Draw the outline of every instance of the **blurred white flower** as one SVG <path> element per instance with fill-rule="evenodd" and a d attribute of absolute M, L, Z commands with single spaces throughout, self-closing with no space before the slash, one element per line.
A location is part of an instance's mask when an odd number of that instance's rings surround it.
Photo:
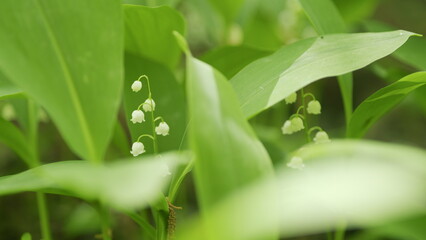
<path fill-rule="evenodd" d="M 149 98 L 148 100 L 147 98 L 145 102 L 144 102 L 142 106 L 144 111 L 146 112 L 150 112 L 155 110 L 155 103 L 153 99 Z"/>
<path fill-rule="evenodd" d="M 283 134 L 292 134 L 293 132 L 291 122 L 290 120 L 286 120 L 281 129 Z"/>
<path fill-rule="evenodd" d="M 316 100 L 313 100 L 308 103 L 307 112 L 310 114 L 314 114 L 316 115 L 321 113 L 321 106 L 320 102 Z"/>
<path fill-rule="evenodd" d="M 138 80 L 134 81 L 131 87 L 131 89 L 135 92 L 137 92 L 141 90 L 142 88 L 142 82 Z"/>
<path fill-rule="evenodd" d="M 295 102 L 296 102 L 297 98 L 297 94 L 298 93 L 294 92 L 293 93 L 289 95 L 289 96 L 284 99 L 286 103 L 287 104 L 291 104 Z"/>
<path fill-rule="evenodd" d="M 303 129 L 304 129 L 304 127 L 303 120 L 299 117 L 295 117 L 291 119 L 291 128 L 293 132 L 297 132 Z"/>
<path fill-rule="evenodd" d="M 316 143 L 326 143 L 330 142 L 330 140 L 328 134 L 324 131 L 318 131 L 315 136 L 313 140 Z"/>
<path fill-rule="evenodd" d="M 287 165 L 288 167 L 300 170 L 304 168 L 305 166 L 304 162 L 303 164 L 303 159 L 299 157 L 295 156 L 291 158 L 290 162 L 287 163 Z"/>
<path fill-rule="evenodd" d="M 145 152 L 145 149 L 143 143 L 139 142 L 134 142 L 132 146 L 132 151 L 130 151 L 131 154 L 136 157 L 137 156 Z"/>
<path fill-rule="evenodd" d="M 134 124 L 137 123 L 141 123 L 145 121 L 145 119 L 143 111 L 139 110 L 134 110 L 132 113 L 132 117 L 130 121 L 134 123 Z"/>
<path fill-rule="evenodd" d="M 12 121 L 16 119 L 16 113 L 14 108 L 12 104 L 8 103 L 4 105 L 2 111 L 2 116 L 5 120 L 10 121 Z"/>
<path fill-rule="evenodd" d="M 169 131 L 170 129 L 167 123 L 165 122 L 160 122 L 160 123 L 155 129 L 156 134 L 159 135 L 165 136 L 169 134 Z"/>

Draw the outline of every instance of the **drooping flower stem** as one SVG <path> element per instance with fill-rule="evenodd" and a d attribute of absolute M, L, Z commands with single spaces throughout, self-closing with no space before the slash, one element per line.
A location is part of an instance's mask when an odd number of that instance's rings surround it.
<path fill-rule="evenodd" d="M 306 107 L 305 98 L 304 88 L 302 88 L 301 91 L 302 100 L 303 114 L 304 119 L 303 117 L 303 119 L 305 123 L 305 133 L 308 144 L 310 142 L 309 131 L 309 126 L 307 116 L 308 115 L 306 111 Z"/>
<path fill-rule="evenodd" d="M 153 146 L 153 150 L 154 154 L 158 154 L 158 149 L 157 138 L 155 132 L 155 120 L 154 111 L 154 107 L 152 107 L 151 116 L 152 134 Z M 142 78 L 146 78 L 148 89 L 148 99 L 152 99 L 152 94 L 150 86 L 150 82 L 149 78 L 145 75 L 141 75 L 138 80 L 141 80 Z M 142 105 L 142 104 L 137 108 L 139 109 Z M 152 102 L 151 103 L 152 105 Z"/>

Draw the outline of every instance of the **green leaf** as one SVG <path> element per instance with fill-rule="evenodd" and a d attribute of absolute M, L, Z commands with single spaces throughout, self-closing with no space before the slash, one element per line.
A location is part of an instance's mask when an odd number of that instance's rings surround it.
<path fill-rule="evenodd" d="M 210 51 L 201 57 L 201 60 L 207 63 L 218 70 L 226 76 L 229 79 L 233 77 L 236 74 L 248 64 L 255 60 L 266 56 L 271 53 L 268 51 L 262 50 L 246 46 L 224 46 Z"/>
<path fill-rule="evenodd" d="M 359 0 L 355 1 L 339 0 L 334 0 L 334 2 L 337 7 L 341 13 L 345 21 L 349 24 L 356 24 L 363 20 L 367 19 L 372 15 L 373 15 L 377 7 L 381 1 L 382 0 Z"/>
<path fill-rule="evenodd" d="M 377 91 L 365 100 L 356 108 L 350 121 L 349 127 L 347 131 L 347 137 L 362 137 L 371 125 L 375 123 L 378 119 L 403 100 L 409 93 L 426 84 L 426 72 L 416 72 L 418 73 L 411 74 Z"/>
<path fill-rule="evenodd" d="M 68 0 L 64 1 L 44 0 L 22 1 L 6 0 L 0 2 L 0 67 L 2 71 L 14 84 L 27 93 L 45 108 L 72 149 L 83 158 L 95 162 L 101 162 L 110 137 L 120 99 L 122 79 L 122 62 L 123 42 L 120 0 L 94 0 L 90 1 L 80 0 Z M 39 43 L 36 48 L 33 43 Z"/>
<path fill-rule="evenodd" d="M 185 35 L 185 23 L 183 18 L 179 12 L 170 7 L 165 6 L 153 8 L 143 6 L 129 5 L 124 5 L 125 23 L 125 47 L 127 52 L 159 62 L 171 68 L 175 67 L 179 60 L 180 56 L 180 51 L 178 46 L 173 37 L 172 32 L 175 31 Z"/>
<path fill-rule="evenodd" d="M 177 164 L 182 163 L 186 156 L 181 154 L 171 153 L 156 157 L 146 157 L 135 160 L 121 160 L 108 165 L 95 165 L 85 161 L 65 161 L 44 165 L 15 175 L 0 177 L 0 195 L 12 194 L 27 191 L 41 191 L 78 197 L 90 201 L 99 200 L 106 204 L 117 208 L 130 209 L 144 206 L 150 201 L 159 196 L 161 188 L 163 188 L 168 181 L 167 173 L 175 168 Z"/>
<path fill-rule="evenodd" d="M 24 233 L 21 238 L 21 240 L 32 240 L 32 237 L 30 233 Z"/>
<path fill-rule="evenodd" d="M 6 76 L 4 76 L 0 71 L 0 100 L 6 99 L 20 94 L 23 92 L 18 88 L 12 84 L 8 81 Z"/>
<path fill-rule="evenodd" d="M 305 12 L 316 30 L 320 35 L 336 33 L 343 33 L 347 32 L 345 24 L 343 19 L 338 10 L 335 6 L 331 0 L 301 0 L 300 2 Z M 345 114 L 346 123 L 348 124 L 350 118 L 353 110 L 353 77 L 351 73 L 349 73 L 344 75 L 338 76 L 338 81 L 342 95 L 343 102 Z"/>
<path fill-rule="evenodd" d="M 334 4 L 332 0 L 300 0 L 300 3 L 309 19 L 318 33 L 318 34 L 322 35 L 336 33 L 342 33 L 346 32 L 346 27 L 342 17 Z"/>
<path fill-rule="evenodd" d="M 0 118 L 0 141 L 11 149 L 20 156 L 28 166 L 32 166 L 34 156 L 31 151 L 27 140 L 20 129 L 10 122 Z"/>
<path fill-rule="evenodd" d="M 283 99 L 292 93 L 313 82 L 322 78 L 340 75 L 359 69 L 393 52 L 405 42 L 413 33 L 400 30 L 391 32 L 379 33 L 335 34 L 312 38 L 300 41 L 282 48 L 273 54 L 264 58 L 258 60 L 250 64 L 231 79 L 231 82 L 238 96 L 241 106 L 243 112 L 246 117 L 250 117 L 264 110 Z"/>
<path fill-rule="evenodd" d="M 272 165 L 266 150 L 257 138 L 240 110 L 238 101 L 232 88 L 225 77 L 219 71 L 187 54 L 187 76 L 186 83 L 188 98 L 190 124 L 190 138 L 191 146 L 196 158 L 194 167 L 195 181 L 201 209 L 204 212 L 241 187 L 272 172 Z"/>
<path fill-rule="evenodd" d="M 423 38 L 411 38 L 400 48 L 392 54 L 396 58 L 414 67 L 419 70 L 426 70 L 426 55 L 423 53 L 426 52 L 426 39 L 422 37 Z M 395 29 L 395 28 L 380 22 L 376 21 L 368 21 L 364 26 L 370 31 L 391 31 Z"/>
<path fill-rule="evenodd" d="M 426 178 L 426 151 L 394 144 L 390 144 L 368 141 L 336 140 L 330 143 L 308 145 L 295 154 L 302 158 L 306 166 L 301 170 L 292 169 L 285 166 L 278 170 L 275 178 L 265 178 L 235 193 L 212 209 L 207 220 L 197 220 L 188 226 L 177 239 L 193 240 L 197 239 L 246 240 L 257 239 L 272 232 L 277 228 L 281 230 L 281 237 L 291 237 L 328 231 L 339 224 L 345 223 L 350 227 L 368 227 L 406 217 L 425 213 L 426 189 L 424 185 Z"/>
<path fill-rule="evenodd" d="M 143 103 L 148 97 L 148 90 L 146 80 L 142 79 L 143 86 L 141 91 L 136 93 L 131 90 L 132 83 L 141 75 L 145 75 L 149 76 L 152 96 L 156 104 L 154 113 L 156 117 L 161 116 L 167 123 L 170 127 L 170 134 L 166 136 L 157 136 L 159 151 L 175 150 L 179 149 L 187 125 L 186 118 L 186 111 L 184 91 L 183 86 L 178 83 L 172 72 L 163 65 L 154 62 L 149 60 L 128 54 L 125 54 L 125 71 L 126 75 L 124 93 L 124 104 L 126 115 L 126 119 L 133 141 L 143 134 L 153 134 L 151 116 L 150 112 L 145 112 L 145 122 L 138 124 L 134 124 L 130 121 L 132 111 L 137 109 L 139 105 Z M 147 152 L 153 152 L 153 147 L 151 147 L 151 139 L 144 138 L 142 141 L 146 140 Z"/>
<path fill-rule="evenodd" d="M 214 6 L 217 11 L 222 15 L 225 20 L 225 22 L 229 23 L 233 22 L 245 0 L 235 0 L 231 1 L 227 0 L 209 0 L 210 4 Z"/>

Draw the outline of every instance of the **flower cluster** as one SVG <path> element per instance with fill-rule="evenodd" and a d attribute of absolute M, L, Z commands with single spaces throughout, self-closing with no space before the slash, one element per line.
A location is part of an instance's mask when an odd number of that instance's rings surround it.
<path fill-rule="evenodd" d="M 320 126 L 316 126 L 309 128 L 307 122 L 308 114 L 315 115 L 321 114 L 321 105 L 319 101 L 315 97 L 312 93 L 308 93 L 304 94 L 302 89 L 301 97 L 302 99 L 302 105 L 300 106 L 295 114 L 291 115 L 289 119 L 285 121 L 281 129 L 284 135 L 289 135 L 300 131 L 301 130 L 305 129 L 308 141 L 314 140 L 312 141 L 317 144 L 331 142 L 328 135 Z M 294 156 L 287 165 L 288 167 L 296 169 L 303 169 L 305 166 L 303 162 L 303 159 L 298 156 Z M 292 93 L 284 99 L 287 104 L 291 104 L 297 101 L 298 94 L 296 92 Z M 305 105 L 305 97 L 311 97 L 312 99 Z M 310 138 L 313 131 L 317 131 L 314 137 Z M 303 114 L 300 113 L 303 111 Z"/>
<path fill-rule="evenodd" d="M 132 112 L 130 121 L 134 124 L 145 122 L 145 113 L 150 113 L 151 115 L 153 127 L 153 135 L 145 134 L 141 135 L 134 144 L 133 142 L 132 149 L 130 152 L 133 156 L 137 156 L 145 152 L 145 145 L 139 140 L 143 137 L 148 137 L 152 139 L 154 143 L 154 146 L 156 146 L 156 135 L 160 135 L 165 136 L 169 135 L 170 128 L 168 124 L 164 120 L 162 117 L 156 117 L 155 119 L 154 113 L 156 105 L 152 97 L 151 92 L 149 81 L 148 77 L 145 75 L 141 75 L 138 80 L 134 81 L 131 87 L 132 91 L 139 92 L 142 88 L 142 79 L 145 78 L 147 82 L 149 95 L 147 99 L 143 103 L 139 105 L 137 109 Z M 155 128 L 155 123 L 160 119 L 160 123 Z"/>

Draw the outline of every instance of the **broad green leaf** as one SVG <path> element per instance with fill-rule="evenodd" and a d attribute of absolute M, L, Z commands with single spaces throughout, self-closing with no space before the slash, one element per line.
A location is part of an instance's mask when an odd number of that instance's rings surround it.
<path fill-rule="evenodd" d="M 284 166 L 277 171 L 276 177 L 263 179 L 237 192 L 217 205 L 209 214 L 209 219 L 196 221 L 188 226 L 177 239 L 193 240 L 198 239 L 245 240 L 258 239 L 279 228 L 283 237 L 290 237 L 328 231 L 339 224 L 346 223 L 349 228 L 368 227 L 406 217 L 426 213 L 426 189 L 424 185 L 426 178 L 426 152 L 422 150 L 398 145 L 367 141 L 336 140 L 326 144 L 315 144 L 306 146 L 296 154 L 304 160 L 305 168 L 301 170 L 292 169 Z"/>
<path fill-rule="evenodd" d="M 32 166 L 32 164 L 34 157 L 27 140 L 20 129 L 10 122 L 0 118 L 0 141 L 11 149 L 18 154 L 20 158 L 24 160 L 24 161 L 28 166 Z"/>
<path fill-rule="evenodd" d="M 305 12 L 316 30 L 320 35 L 336 33 L 343 33 L 347 32 L 345 24 L 343 19 L 338 10 L 335 6 L 331 0 L 299 0 Z M 338 76 L 338 81 L 342 95 L 343 102 L 345 114 L 345 118 L 348 125 L 353 109 L 353 77 L 351 73 L 349 73 L 344 75 Z"/>
<path fill-rule="evenodd" d="M 222 16 L 222 17 L 226 20 L 224 21 L 229 23 L 233 22 L 245 0 L 235 0 L 231 1 L 227 0 L 211 0 L 209 1 Z"/>
<path fill-rule="evenodd" d="M 262 50 L 246 46 L 226 46 L 224 47 L 220 47 L 216 49 L 210 51 L 201 57 L 201 60 L 207 63 L 218 70 L 226 76 L 229 79 L 233 77 L 237 73 L 248 64 L 255 60 L 266 56 L 271 53 L 268 51 Z"/>
<path fill-rule="evenodd" d="M 365 100 L 357 107 L 352 116 L 347 132 L 347 137 L 362 137 L 371 125 L 375 123 L 378 119 L 400 102 L 410 93 L 420 87 L 424 86 L 426 83 L 426 72 L 418 72 L 407 76 L 394 83 L 391 84 L 377 91 Z"/>
<path fill-rule="evenodd" d="M 194 167 L 195 181 L 200 207 L 204 213 L 220 201 L 241 187 L 272 172 L 272 164 L 266 151 L 256 136 L 240 110 L 238 101 L 232 88 L 225 77 L 219 72 L 207 64 L 200 61 L 187 54 L 187 76 L 186 83 L 188 98 L 190 125 L 190 137 L 191 147 L 196 157 Z M 183 37 L 179 36 L 180 44 L 184 43 Z"/>
<path fill-rule="evenodd" d="M 177 150 L 182 143 L 182 139 L 187 125 L 186 120 L 186 110 L 184 93 L 184 89 L 182 85 L 178 83 L 172 72 L 165 66 L 146 59 L 131 55 L 132 54 L 125 54 L 125 73 L 124 104 L 126 115 L 126 119 L 133 141 L 143 134 L 153 134 L 151 116 L 151 112 L 145 112 L 145 118 L 146 122 L 134 124 L 130 121 L 132 111 L 137 109 L 139 105 L 145 101 L 148 97 L 148 86 L 146 80 L 142 79 L 143 88 L 137 93 L 131 90 L 132 83 L 142 75 L 146 75 L 149 77 L 152 96 L 156 104 L 154 113 L 156 117 L 161 116 L 167 123 L 170 127 L 170 133 L 166 136 L 157 136 L 159 151 L 173 150 Z M 152 140 L 148 138 L 141 139 L 145 143 L 147 152 L 153 152 Z M 160 121 L 156 121 L 157 126 Z"/>
<path fill-rule="evenodd" d="M 0 195 L 12 194 L 27 191 L 41 191 L 59 194 L 64 194 L 81 198 L 90 201 L 98 200 L 113 207 L 127 209 L 141 207 L 145 205 L 150 201 L 159 196 L 161 188 L 163 188 L 168 181 L 168 177 L 169 171 L 173 171 L 176 165 L 182 163 L 186 156 L 175 153 L 162 155 L 161 157 L 151 157 L 139 158 L 135 160 L 121 160 L 108 165 L 95 165 L 85 161 L 66 161 L 49 164 L 38 167 L 15 175 L 0 177 Z"/>
<path fill-rule="evenodd" d="M 354 24 L 359 23 L 359 22 L 369 18 L 375 12 L 377 5 L 382 1 L 380 0 L 359 0 L 355 1 L 339 0 L 334 0 L 334 2 L 337 7 L 341 13 L 346 23 L 350 24 Z"/>
<path fill-rule="evenodd" d="M 119 0 L 94 0 L 90 1 L 82 0 L 69 0 L 63 1 L 45 0 L 23 1 L 6 0 L 0 2 L 0 67 L 7 78 L 45 108 L 72 149 L 83 158 L 95 162 L 101 162 L 110 137 L 120 99 L 122 79 L 122 64 L 123 40 L 121 15 L 122 11 Z"/>
<path fill-rule="evenodd" d="M 422 38 L 411 38 L 402 46 L 396 51 L 392 55 L 398 59 L 414 67 L 419 70 L 426 70 L 426 55 L 423 53 L 426 52 L 426 40 L 423 36 Z M 391 31 L 395 29 L 395 28 L 380 22 L 376 21 L 369 21 L 363 25 L 370 31 Z"/>
<path fill-rule="evenodd" d="M 172 32 L 177 31 L 182 34 L 185 34 L 185 25 L 184 20 L 180 13 L 172 8 L 165 6 L 153 8 L 149 7 L 132 5 L 124 5 L 125 25 L 125 48 L 127 52 L 159 62 L 171 68 L 175 67 L 179 60 L 180 54 L 179 48 L 174 39 Z"/>
<path fill-rule="evenodd" d="M 6 99 L 11 97 L 22 93 L 22 91 L 8 81 L 6 76 L 4 76 L 0 71 L 0 100 Z"/>
<path fill-rule="evenodd" d="M 290 45 L 285 46 L 273 54 L 264 58 L 258 60 L 250 64 L 231 79 L 231 82 L 238 96 L 241 106 L 243 112 L 246 117 L 250 117 L 264 110 L 283 99 L 292 93 L 313 82 L 322 78 L 341 75 L 361 68 L 393 52 L 405 42 L 413 33 L 400 30 L 391 32 L 377 33 L 335 34 L 312 38 L 300 41 Z"/>

